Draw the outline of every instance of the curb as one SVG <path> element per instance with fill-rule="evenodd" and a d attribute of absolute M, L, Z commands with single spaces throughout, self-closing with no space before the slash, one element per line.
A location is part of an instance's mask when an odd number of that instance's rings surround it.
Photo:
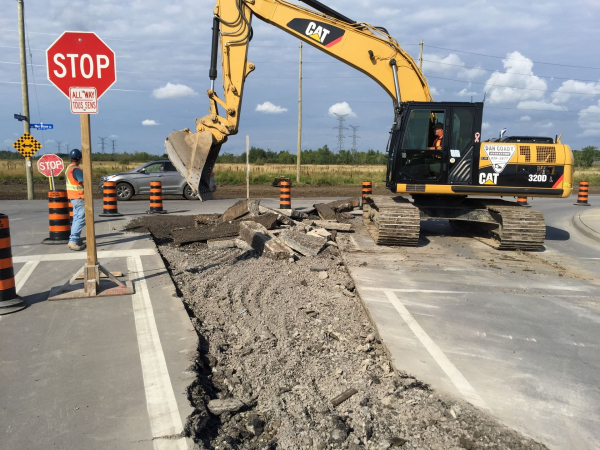
<path fill-rule="evenodd" d="M 600 243 L 600 234 L 584 224 L 580 217 L 583 212 L 575 214 L 572 218 L 572 223 L 576 229 L 587 237 L 592 239 Z"/>

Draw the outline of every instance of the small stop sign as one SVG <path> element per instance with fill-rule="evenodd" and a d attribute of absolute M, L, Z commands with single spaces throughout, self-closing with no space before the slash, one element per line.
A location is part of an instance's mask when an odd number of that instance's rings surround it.
<path fill-rule="evenodd" d="M 68 97 L 70 87 L 84 87 L 95 88 L 97 93 L 97 99 L 116 82 L 116 61 L 114 52 L 97 36 L 91 32 L 65 32 L 46 50 L 48 79 Z"/>
<path fill-rule="evenodd" d="M 45 154 L 38 160 L 37 165 L 38 171 L 46 177 L 57 176 L 61 173 L 64 168 L 63 160 L 55 154 Z"/>

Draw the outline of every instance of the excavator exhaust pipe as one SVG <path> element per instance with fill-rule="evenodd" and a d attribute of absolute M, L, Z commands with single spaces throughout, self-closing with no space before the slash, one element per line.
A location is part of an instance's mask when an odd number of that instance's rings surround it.
<path fill-rule="evenodd" d="M 170 160 L 178 171 L 185 179 L 190 187 L 198 196 L 201 201 L 214 199 L 210 188 L 210 181 L 214 166 L 221 148 L 221 144 L 213 144 L 213 134 L 206 130 L 199 133 L 192 133 L 186 130 L 172 132 L 166 139 L 165 144 L 166 152 Z"/>

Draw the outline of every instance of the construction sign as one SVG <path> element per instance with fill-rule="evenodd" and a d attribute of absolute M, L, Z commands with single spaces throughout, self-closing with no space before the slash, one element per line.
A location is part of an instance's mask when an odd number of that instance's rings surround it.
<path fill-rule="evenodd" d="M 33 136 L 28 133 L 24 133 L 14 144 L 13 142 L 13 147 L 26 158 L 30 158 L 38 151 L 43 147 Z"/>

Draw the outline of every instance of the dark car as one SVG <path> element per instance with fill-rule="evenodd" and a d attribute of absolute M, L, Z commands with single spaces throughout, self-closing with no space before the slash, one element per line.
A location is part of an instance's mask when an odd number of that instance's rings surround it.
<path fill-rule="evenodd" d="M 102 191 L 104 181 L 112 181 L 116 182 L 117 196 L 118 200 L 129 200 L 135 195 L 148 195 L 150 192 L 150 181 L 162 181 L 162 194 L 183 195 L 187 200 L 196 199 L 197 197 L 184 179 L 175 168 L 169 160 L 160 160 L 147 163 L 131 171 L 108 175 L 102 177 L 100 183 L 100 190 Z M 216 191 L 216 184 L 214 181 L 214 174 L 211 174 L 211 191 Z"/>

